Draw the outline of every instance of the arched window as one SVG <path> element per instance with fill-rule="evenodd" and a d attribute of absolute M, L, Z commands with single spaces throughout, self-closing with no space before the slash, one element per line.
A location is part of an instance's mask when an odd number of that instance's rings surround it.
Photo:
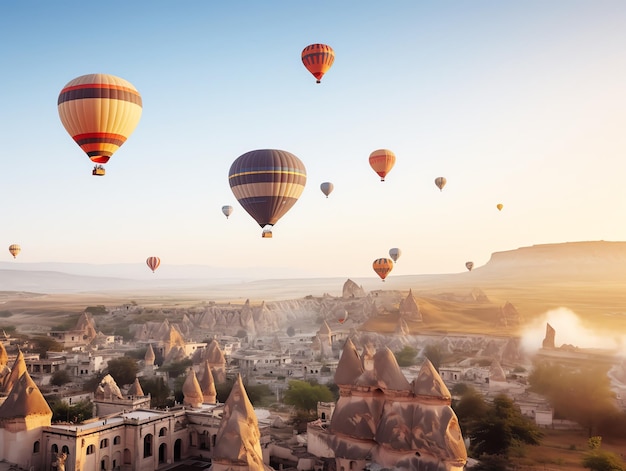
<path fill-rule="evenodd" d="M 121 436 L 117 435 L 119 436 L 115 436 L 113 440 L 113 444 L 115 445 L 119 445 L 121 442 Z"/>
<path fill-rule="evenodd" d="M 159 431 L 159 436 L 161 437 L 166 435 L 167 433 L 167 429 L 166 427 L 162 427 Z"/>
<path fill-rule="evenodd" d="M 89 455 L 94 453 L 95 451 L 95 447 L 92 443 L 91 445 L 88 445 L 86 449 L 86 454 Z"/>
<path fill-rule="evenodd" d="M 67 445 L 64 445 L 62 448 L 62 452 L 66 454 L 67 455 L 71 454 L 70 453 L 69 448 Z"/>
<path fill-rule="evenodd" d="M 151 434 L 147 434 L 144 438 L 144 451 L 143 456 L 144 458 L 152 456 L 153 453 L 152 448 L 153 435 Z"/>
<path fill-rule="evenodd" d="M 33 445 L 33 453 L 39 453 L 40 449 L 40 443 L 39 441 L 35 441 Z"/>
<path fill-rule="evenodd" d="M 52 444 L 51 449 L 51 453 L 58 453 L 58 445 L 56 444 Z"/>
<path fill-rule="evenodd" d="M 108 447 L 109 443 L 109 442 L 108 438 L 106 438 L 100 441 L 100 449 Z"/>

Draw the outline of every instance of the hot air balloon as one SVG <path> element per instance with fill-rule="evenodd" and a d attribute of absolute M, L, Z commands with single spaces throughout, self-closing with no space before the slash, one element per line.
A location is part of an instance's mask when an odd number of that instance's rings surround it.
<path fill-rule="evenodd" d="M 302 61 L 307 70 L 317 79 L 317 83 L 320 83 L 323 76 L 330 68 L 333 64 L 335 56 L 333 50 L 330 46 L 323 44 L 312 44 L 304 48 L 301 55 Z"/>
<path fill-rule="evenodd" d="M 501 211 L 503 208 L 503 204 L 497 204 L 496 206 L 499 211 Z"/>
<path fill-rule="evenodd" d="M 448 180 L 444 177 L 438 177 L 435 179 L 435 183 L 438 188 L 439 188 L 441 192 L 443 188 L 446 185 L 447 181 Z"/>
<path fill-rule="evenodd" d="M 393 167 L 395 163 L 396 159 L 395 155 L 392 151 L 385 149 L 380 149 L 371 153 L 369 157 L 369 161 L 370 165 L 375 172 L 381 177 L 381 181 L 385 181 L 385 177 Z"/>
<path fill-rule="evenodd" d="M 398 259 L 401 255 L 401 250 L 398 248 L 391 248 L 389 251 L 389 255 L 394 262 L 397 262 Z"/>
<path fill-rule="evenodd" d="M 287 151 L 272 149 L 263 149 L 248 152 L 237 158 L 232 164 L 229 171 L 229 183 L 232 191 L 241 205 L 263 229 L 262 237 L 267 238 L 272 237 L 271 227 L 292 208 L 302 193 L 306 184 L 306 168 L 300 159 Z"/>
<path fill-rule="evenodd" d="M 21 249 L 20 245 L 16 244 L 11 244 L 9 247 L 9 251 L 14 258 L 16 258 L 19 253 L 20 253 Z"/>
<path fill-rule="evenodd" d="M 378 258 L 373 263 L 373 269 L 384 282 L 387 276 L 393 268 L 393 260 L 385 258 Z"/>
<path fill-rule="evenodd" d="M 157 268 L 159 267 L 160 263 L 160 259 L 161 258 L 152 256 L 147 258 L 146 263 L 148 266 L 152 271 L 154 273 Z"/>
<path fill-rule="evenodd" d="M 133 132 L 139 121 L 142 113 L 142 100 L 140 94 L 130 82 L 116 76 L 104 74 L 88 74 L 71 80 L 61 91 L 58 98 L 58 111 L 62 124 L 73 139 L 96 165 L 92 171 L 92 175 L 104 175 L 105 171 L 101 164 L 105 164 Z"/>
<path fill-rule="evenodd" d="M 323 182 L 320 186 L 321 191 L 325 194 L 328 199 L 329 194 L 334 190 L 334 186 L 333 183 L 329 182 Z"/>
<path fill-rule="evenodd" d="M 467 261 L 465 265 L 468 270 L 469 271 L 471 272 L 473 268 L 474 264 L 472 261 Z"/>
<path fill-rule="evenodd" d="M 226 206 L 222 206 L 222 211 L 223 213 L 226 217 L 228 219 L 230 215 L 231 215 L 233 211 L 233 207 L 229 205 L 224 205 Z"/>

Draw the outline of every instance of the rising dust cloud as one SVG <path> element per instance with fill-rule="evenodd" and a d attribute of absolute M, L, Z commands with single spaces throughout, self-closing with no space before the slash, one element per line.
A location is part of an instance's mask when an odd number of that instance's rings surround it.
<path fill-rule="evenodd" d="M 601 334 L 584 326 L 576 313 L 566 307 L 561 307 L 548 311 L 531 322 L 522 333 L 522 347 L 526 352 L 531 353 L 541 348 L 546 332 L 546 323 L 550 324 L 556 331 L 555 344 L 557 348 L 565 344 L 584 349 L 596 348 L 606 350 L 615 350 L 622 354 L 626 353 L 626 336 L 622 333 L 608 334 Z"/>

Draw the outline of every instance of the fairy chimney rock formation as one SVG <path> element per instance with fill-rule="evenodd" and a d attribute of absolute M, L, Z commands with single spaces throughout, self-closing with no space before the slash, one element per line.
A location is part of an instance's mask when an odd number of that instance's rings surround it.
<path fill-rule="evenodd" d="M 203 399 L 203 403 L 212 404 L 216 404 L 216 391 L 214 379 L 211 370 L 209 362 L 205 360 L 203 365 L 203 369 L 201 379 L 200 378 L 199 383 L 202 393 Z"/>
<path fill-rule="evenodd" d="M 30 376 L 28 372 L 24 372 L 12 388 L 8 396 L 4 402 L 0 407 L 0 426 L 14 432 L 33 429 L 39 427 L 51 425 L 52 412 L 48 404 L 39 389 Z"/>
<path fill-rule="evenodd" d="M 352 341 L 347 339 L 335 375 L 335 383 L 340 387 L 340 396 L 331 419 L 330 427 L 324 436 L 334 454 L 336 469 L 364 469 L 369 462 L 384 468 L 406 471 L 420 469 L 431 471 L 461 471 L 467 461 L 467 453 L 457 418 L 451 407 L 450 393 L 430 361 L 425 361 L 417 377 L 410 384 L 402 373 L 392 352 L 386 347 L 374 353 L 367 346 L 360 358 Z"/>
<path fill-rule="evenodd" d="M 145 396 L 145 395 L 137 377 L 134 382 L 129 389 L 127 393 L 128 396 L 141 397 Z"/>
<path fill-rule="evenodd" d="M 230 394 L 224 405 L 224 410 L 218 431 L 216 435 L 216 442 L 213 452 L 211 471 L 241 470 L 260 471 L 271 469 L 263 464 L 263 458 L 260 441 L 260 433 L 255 412 L 250 402 L 242 382 L 241 376 L 237 377 Z"/>
<path fill-rule="evenodd" d="M 17 355 L 12 368 L 10 372 L 5 378 L 4 384 L 2 386 L 2 391 L 0 392 L 8 393 L 12 390 L 13 386 L 18 382 L 20 378 L 27 370 L 27 369 L 23 354 L 20 349 Z"/>
<path fill-rule="evenodd" d="M 182 388 L 183 396 L 183 405 L 193 407 L 200 407 L 203 402 L 203 394 L 200 385 L 198 381 L 194 369 L 190 368 L 185 381 Z"/>
<path fill-rule="evenodd" d="M 549 348 L 554 349 L 555 347 L 555 330 L 548 322 L 546 325 L 546 334 L 544 340 L 543 338 L 542 347 L 545 348 Z"/>
<path fill-rule="evenodd" d="M 154 366 L 154 361 L 155 363 L 156 357 L 154 351 L 152 347 L 152 344 L 149 344 L 144 357 L 145 366 L 149 367 L 150 366 Z"/>
<path fill-rule="evenodd" d="M 400 316 L 406 319 L 414 321 L 423 321 L 422 317 L 416 297 L 413 294 L 411 289 L 406 298 L 400 301 L 399 310 Z"/>
<path fill-rule="evenodd" d="M 94 398 L 103 400 L 118 399 L 123 399 L 123 396 L 118 386 L 113 378 L 110 374 L 107 374 L 100 382 L 94 394 Z"/>
<path fill-rule="evenodd" d="M 366 294 L 364 289 L 353 281 L 349 279 L 343 284 L 342 297 L 345 298 L 351 298 L 364 297 Z"/>

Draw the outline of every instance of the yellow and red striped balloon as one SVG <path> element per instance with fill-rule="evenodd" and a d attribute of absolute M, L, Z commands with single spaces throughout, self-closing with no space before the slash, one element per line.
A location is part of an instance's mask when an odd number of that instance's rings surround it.
<path fill-rule="evenodd" d="M 146 263 L 148 266 L 152 271 L 154 273 L 156 269 L 160 266 L 160 262 L 161 262 L 159 257 L 152 256 L 147 258 Z"/>
<path fill-rule="evenodd" d="M 90 74 L 75 78 L 65 85 L 58 96 L 58 111 L 62 124 L 70 135 L 92 161 L 98 164 L 105 164 L 134 131 L 142 115 L 142 99 L 138 91 L 130 82 L 116 76 L 104 74 Z"/>
<path fill-rule="evenodd" d="M 385 181 L 386 174 L 388 174 L 395 164 L 396 158 L 395 154 L 391 151 L 387 149 L 380 149 L 375 151 L 370 154 L 369 161 L 370 165 L 375 172 L 381 177 L 381 181 Z"/>
<path fill-rule="evenodd" d="M 387 276 L 392 270 L 394 265 L 393 260 L 386 258 L 378 258 L 373 263 L 373 269 L 384 282 Z"/>
<path fill-rule="evenodd" d="M 312 44 L 304 48 L 301 55 L 302 61 L 307 70 L 317 79 L 317 83 L 320 83 L 323 76 L 330 68 L 334 64 L 335 55 L 333 50 L 330 46 L 323 44 Z"/>
<path fill-rule="evenodd" d="M 9 247 L 9 251 L 14 258 L 16 258 L 18 254 L 19 254 L 21 250 L 21 246 L 17 244 L 11 244 Z"/>

